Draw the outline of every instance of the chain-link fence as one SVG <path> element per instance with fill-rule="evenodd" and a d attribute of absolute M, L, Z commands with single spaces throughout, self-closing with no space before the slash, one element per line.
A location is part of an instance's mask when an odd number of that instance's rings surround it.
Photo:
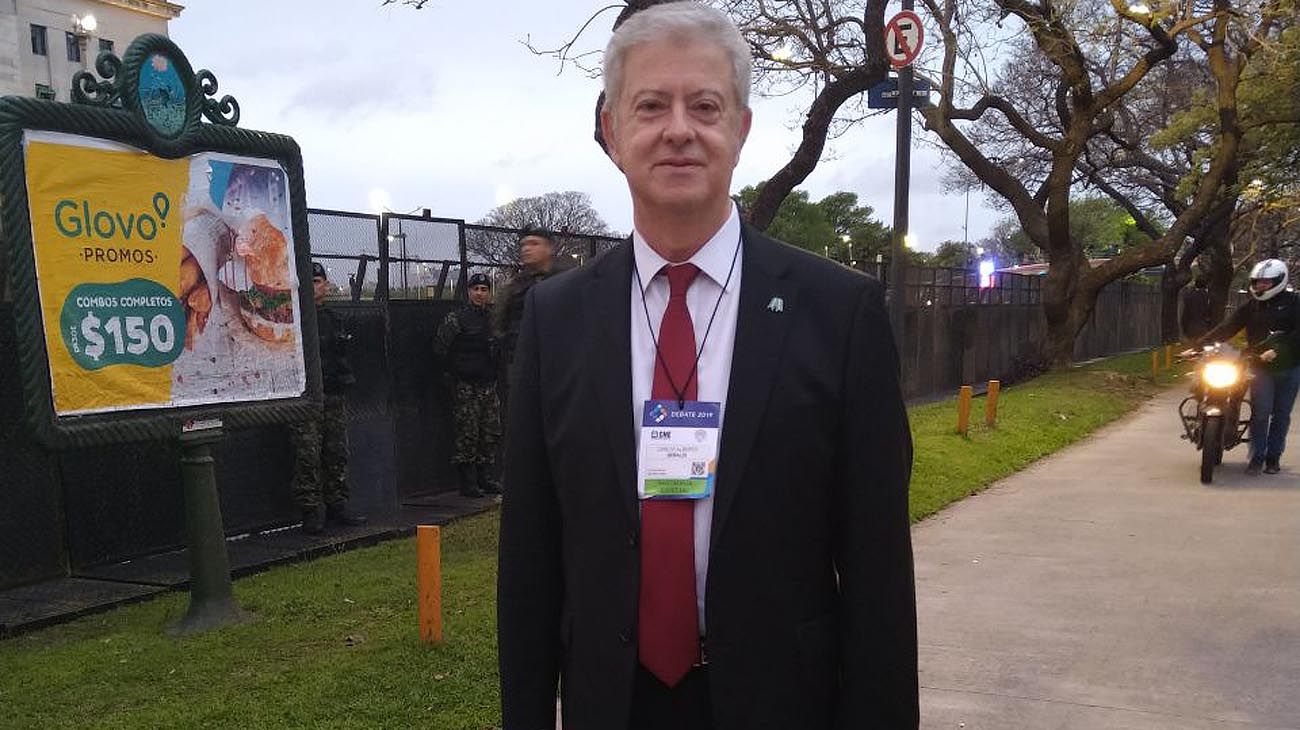
<path fill-rule="evenodd" d="M 67 560 L 63 536 L 61 504 L 62 494 L 58 469 L 58 457 L 35 444 L 27 431 L 22 384 L 18 366 L 18 351 L 13 306 L 0 301 L 0 444 L 0 479 L 3 483 L 4 504 L 0 511 L 0 588 L 62 574 Z"/>
<path fill-rule="evenodd" d="M 413 300 L 446 300 L 459 298 L 467 278 L 476 273 L 487 273 L 497 285 L 506 283 L 519 269 L 518 243 L 522 230 L 466 223 L 462 220 L 421 215 L 388 213 L 376 214 L 311 208 L 308 214 L 313 260 L 324 264 L 340 296 L 356 301 Z M 581 266 L 618 244 L 623 238 L 562 232 L 554 234 L 555 255 Z"/>
<path fill-rule="evenodd" d="M 375 300 L 381 290 L 380 262 L 383 246 L 380 237 L 381 216 L 356 212 L 319 209 L 308 209 L 308 221 L 312 258 L 325 267 L 331 282 L 337 289 L 337 295 L 354 301 Z"/>
<path fill-rule="evenodd" d="M 463 240 L 463 221 L 448 219 L 392 214 L 385 214 L 383 223 L 388 245 L 388 294 L 390 299 L 454 299 L 460 290 L 465 260 Z"/>

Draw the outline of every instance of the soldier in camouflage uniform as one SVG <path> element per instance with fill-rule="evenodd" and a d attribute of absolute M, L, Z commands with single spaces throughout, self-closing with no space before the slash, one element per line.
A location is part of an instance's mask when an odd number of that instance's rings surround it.
<path fill-rule="evenodd" d="M 350 337 L 343 329 L 337 314 L 323 307 L 324 298 L 330 287 L 326 271 L 320 263 L 313 263 L 313 280 L 318 326 L 318 342 L 324 394 L 323 410 L 320 416 L 290 425 L 290 430 L 295 456 L 292 490 L 294 499 L 303 512 L 303 530 L 309 534 L 320 534 L 327 523 L 354 526 L 366 524 L 366 518 L 350 510 L 347 505 L 349 495 L 347 477 L 348 451 L 346 401 L 345 391 L 356 381 L 346 357 L 346 345 Z"/>
<path fill-rule="evenodd" d="M 497 445 L 501 436 L 500 407 L 497 395 L 497 340 L 492 334 L 488 306 L 491 293 L 489 278 L 483 274 L 476 274 L 469 278 L 469 301 L 459 309 L 448 314 L 439 327 L 434 340 L 434 354 L 453 381 L 455 442 L 452 460 L 458 470 L 460 494 L 474 498 L 501 492 L 493 477 Z"/>

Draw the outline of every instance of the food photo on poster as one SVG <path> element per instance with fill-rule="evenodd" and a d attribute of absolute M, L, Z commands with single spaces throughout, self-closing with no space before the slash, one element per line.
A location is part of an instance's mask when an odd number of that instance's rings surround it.
<path fill-rule="evenodd" d="M 204 398 L 206 393 L 222 393 L 229 400 L 253 400 L 271 394 L 297 396 L 304 388 L 298 296 L 285 172 L 277 164 L 205 153 L 192 159 L 186 201 L 179 297 L 184 301 L 187 316 L 186 347 L 173 366 L 173 396 L 183 401 Z"/>

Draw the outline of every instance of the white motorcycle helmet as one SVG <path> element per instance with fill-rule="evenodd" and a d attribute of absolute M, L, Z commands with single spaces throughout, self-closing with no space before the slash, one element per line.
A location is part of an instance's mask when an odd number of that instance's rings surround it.
<path fill-rule="evenodd" d="M 1270 299 L 1286 289 L 1288 282 L 1288 270 L 1286 265 L 1283 261 L 1276 259 L 1267 259 L 1256 264 L 1251 271 L 1249 279 L 1249 291 L 1254 300 L 1265 301 Z M 1268 287 L 1263 289 L 1257 288 L 1257 284 L 1262 284 L 1268 282 Z"/>

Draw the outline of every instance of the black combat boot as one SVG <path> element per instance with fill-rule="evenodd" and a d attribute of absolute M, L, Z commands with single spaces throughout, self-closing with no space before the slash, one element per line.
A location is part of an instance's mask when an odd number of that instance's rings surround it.
<path fill-rule="evenodd" d="M 466 497 L 477 498 L 484 496 L 476 483 L 475 465 L 467 463 L 460 463 L 456 465 L 459 478 L 459 494 Z"/>
<path fill-rule="evenodd" d="M 1264 474 L 1278 474 L 1281 470 L 1279 457 L 1266 457 L 1264 469 Z"/>
<path fill-rule="evenodd" d="M 358 513 L 350 509 L 345 501 L 335 504 L 331 504 L 326 507 L 326 519 L 328 523 L 347 526 L 361 526 L 366 524 L 368 520 L 365 516 Z"/>
<path fill-rule="evenodd" d="M 501 489 L 498 483 L 493 479 L 491 475 L 495 471 L 493 463 L 489 463 L 479 464 L 477 470 L 477 485 L 480 491 L 486 495 L 501 495 Z"/>
<path fill-rule="evenodd" d="M 303 508 L 303 516 L 302 529 L 305 534 L 312 535 L 320 535 L 324 530 L 326 518 L 326 511 L 323 506 L 317 505 L 316 507 Z"/>
<path fill-rule="evenodd" d="M 1257 476 L 1261 473 L 1264 463 L 1262 459 L 1251 458 L 1246 469 L 1246 474 L 1250 476 Z"/>

